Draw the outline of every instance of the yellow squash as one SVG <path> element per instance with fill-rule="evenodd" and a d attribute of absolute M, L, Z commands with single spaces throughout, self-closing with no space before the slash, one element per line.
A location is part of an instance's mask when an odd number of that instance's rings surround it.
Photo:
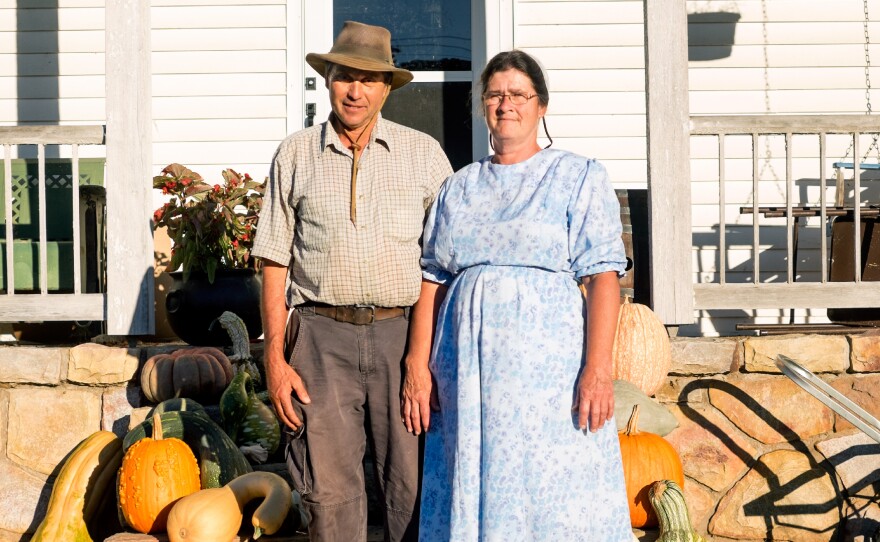
<path fill-rule="evenodd" d="M 97 431 L 81 442 L 68 457 L 55 481 L 46 514 L 31 540 L 33 542 L 92 542 L 87 526 L 99 510 L 104 497 L 112 488 L 122 457 L 122 441 L 109 431 Z"/>

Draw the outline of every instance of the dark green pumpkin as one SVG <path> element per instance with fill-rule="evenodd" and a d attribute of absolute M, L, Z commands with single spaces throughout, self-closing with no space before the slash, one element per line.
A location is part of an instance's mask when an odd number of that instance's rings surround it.
<path fill-rule="evenodd" d="M 247 460 L 235 444 L 218 425 L 201 413 L 186 411 L 168 411 L 160 414 L 163 436 L 167 438 L 174 437 L 182 440 L 191 448 L 199 463 L 202 489 L 222 487 L 233 479 L 252 470 Z M 123 440 L 123 450 L 127 450 L 132 445 L 139 440 L 152 435 L 152 420 L 148 418 L 129 432 Z"/>

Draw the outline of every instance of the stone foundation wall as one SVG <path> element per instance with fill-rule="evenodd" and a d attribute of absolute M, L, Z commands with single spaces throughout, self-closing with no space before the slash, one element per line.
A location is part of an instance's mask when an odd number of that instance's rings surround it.
<path fill-rule="evenodd" d="M 880 485 L 880 446 L 779 373 L 773 362 L 778 353 L 787 354 L 875 416 L 880 416 L 880 332 L 839 336 L 800 335 L 711 339 L 673 338 L 673 366 L 666 386 L 655 396 L 679 419 L 680 426 L 666 437 L 680 453 L 686 474 L 685 491 L 695 528 L 709 540 L 786 540 L 797 541 L 868 540 L 880 526 L 877 489 Z M 0 542 L 26 541 L 40 521 L 61 463 L 77 443 L 99 428 L 124 436 L 132 419 L 144 415 L 137 370 L 150 355 L 174 346 L 130 348 L 85 344 L 70 348 L 0 346 Z"/>

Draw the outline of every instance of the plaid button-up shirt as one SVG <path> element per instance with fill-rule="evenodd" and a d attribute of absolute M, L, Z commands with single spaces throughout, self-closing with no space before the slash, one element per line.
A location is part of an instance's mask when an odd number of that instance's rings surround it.
<path fill-rule="evenodd" d="M 328 122 L 296 132 L 285 139 L 276 151 L 261 211 L 252 255 L 288 266 L 287 304 L 294 306 L 309 301 L 338 305 L 364 304 L 388 307 L 412 306 L 420 294 L 421 271 L 419 261 L 421 254 L 420 240 L 426 215 L 442 183 L 453 171 L 439 144 L 430 136 L 379 117 L 372 131 L 369 142 L 359 159 L 357 182 L 357 225 L 350 220 L 350 194 L 352 155 Z"/>

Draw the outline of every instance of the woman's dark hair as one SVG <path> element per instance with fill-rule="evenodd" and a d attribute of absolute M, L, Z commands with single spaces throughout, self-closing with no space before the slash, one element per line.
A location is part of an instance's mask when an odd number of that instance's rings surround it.
<path fill-rule="evenodd" d="M 512 50 L 496 54 L 487 64 L 480 76 L 480 85 L 481 97 L 485 92 L 489 81 L 495 73 L 515 69 L 527 75 L 532 82 L 541 105 L 547 106 L 549 102 L 549 93 L 542 69 L 536 60 L 525 52 L 518 50 Z"/>

